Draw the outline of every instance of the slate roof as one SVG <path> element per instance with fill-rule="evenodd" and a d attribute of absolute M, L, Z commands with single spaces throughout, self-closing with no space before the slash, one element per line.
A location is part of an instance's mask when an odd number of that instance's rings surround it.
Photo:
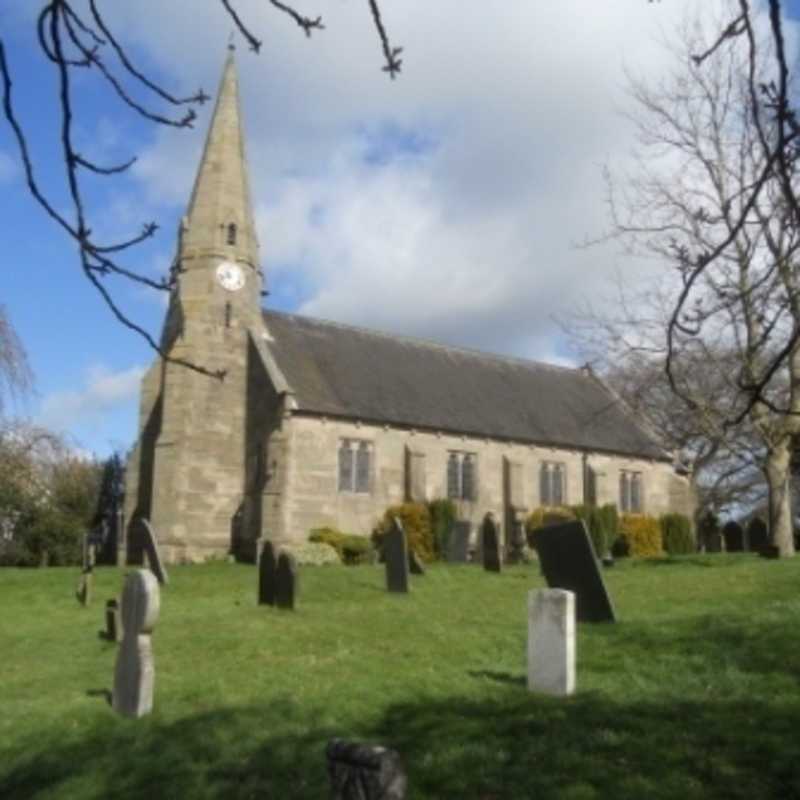
<path fill-rule="evenodd" d="M 584 371 L 457 348 L 271 310 L 262 312 L 272 341 L 266 342 L 294 395 L 300 412 L 539 444 L 671 460 L 669 454 L 637 424 L 620 402 L 597 378 Z"/>

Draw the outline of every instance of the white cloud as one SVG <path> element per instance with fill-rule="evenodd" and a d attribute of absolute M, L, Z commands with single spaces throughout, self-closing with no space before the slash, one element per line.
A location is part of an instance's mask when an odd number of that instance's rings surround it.
<path fill-rule="evenodd" d="M 135 366 L 115 372 L 102 365 L 94 365 L 88 369 L 83 385 L 77 389 L 54 392 L 43 397 L 37 417 L 38 423 L 55 430 L 69 430 L 82 423 L 91 422 L 101 426 L 104 416 L 132 401 L 138 396 L 140 384 L 145 368 L 140 366 Z"/>
<path fill-rule="evenodd" d="M 20 169 L 15 159 L 9 154 L 3 150 L 0 150 L 0 186 L 9 184 L 15 181 L 20 174 Z"/>

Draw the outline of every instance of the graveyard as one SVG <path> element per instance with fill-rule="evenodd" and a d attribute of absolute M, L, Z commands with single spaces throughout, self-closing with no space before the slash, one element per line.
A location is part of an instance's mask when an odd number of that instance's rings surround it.
<path fill-rule="evenodd" d="M 473 565 L 427 564 L 424 575 L 409 575 L 409 593 L 388 591 L 383 565 L 299 567 L 299 591 L 294 610 L 258 604 L 259 576 L 256 566 L 224 563 L 171 567 L 151 636 L 156 678 L 152 713 L 137 720 L 118 715 L 109 704 L 118 645 L 102 637 L 106 600 L 119 595 L 127 570 L 98 566 L 87 606 L 75 601 L 78 568 L 6 569 L 2 575 L 3 712 L 0 716 L 0 795 L 4 798 L 327 798 L 325 748 L 334 737 L 385 744 L 399 752 L 409 778 L 409 798 L 786 798 L 800 796 L 800 595 L 800 561 L 773 561 L 744 553 L 622 560 L 603 572 L 617 622 L 577 623 L 576 693 L 563 699 L 530 692 L 526 686 L 527 592 L 546 587 L 537 564 L 506 566 L 498 574 Z"/>

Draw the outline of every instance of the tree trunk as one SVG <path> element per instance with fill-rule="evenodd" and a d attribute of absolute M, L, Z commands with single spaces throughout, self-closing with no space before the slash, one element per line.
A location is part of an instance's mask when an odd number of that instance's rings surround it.
<path fill-rule="evenodd" d="M 769 491 L 769 527 L 771 543 L 777 547 L 781 557 L 791 556 L 795 554 L 791 500 L 791 471 L 790 467 L 791 457 L 791 440 L 787 437 L 785 441 L 770 449 L 767 456 L 766 473 Z"/>

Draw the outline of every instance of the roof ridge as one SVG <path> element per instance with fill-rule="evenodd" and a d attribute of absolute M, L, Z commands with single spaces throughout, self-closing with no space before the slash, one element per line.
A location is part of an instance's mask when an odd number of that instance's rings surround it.
<path fill-rule="evenodd" d="M 500 360 L 525 366 L 535 366 L 564 372 L 586 374 L 582 367 L 571 367 L 504 354 L 500 354 L 463 346 L 446 344 L 432 340 L 403 334 L 398 334 L 357 325 L 274 309 L 262 309 L 263 314 L 274 314 L 282 316 L 295 318 L 313 323 L 374 335 L 397 341 L 405 341 L 410 343 L 448 351 L 458 352 Z"/>

